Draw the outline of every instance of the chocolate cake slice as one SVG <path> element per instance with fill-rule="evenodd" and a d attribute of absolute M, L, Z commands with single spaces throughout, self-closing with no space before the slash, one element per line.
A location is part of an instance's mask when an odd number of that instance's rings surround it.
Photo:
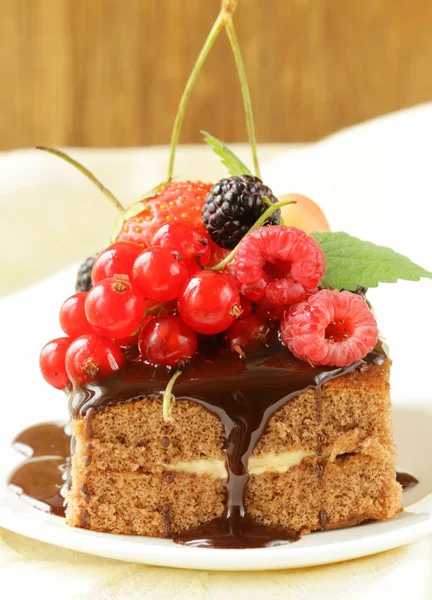
<path fill-rule="evenodd" d="M 115 533 L 169 537 L 188 544 L 221 547 L 254 547 L 289 540 L 313 531 L 353 525 L 367 520 L 391 518 L 401 509 L 401 486 L 396 482 L 389 388 L 390 359 L 378 352 L 371 353 L 364 359 L 344 368 L 314 367 L 296 358 L 280 343 L 256 350 L 246 361 L 228 350 L 215 337 L 189 364 L 176 385 L 176 400 L 170 420 L 164 422 L 161 405 L 162 395 L 169 378 L 168 369 L 135 363 L 127 366 L 120 374 L 97 385 L 88 385 L 71 397 L 72 425 L 75 449 L 72 459 L 72 486 L 66 497 L 68 525 Z"/>

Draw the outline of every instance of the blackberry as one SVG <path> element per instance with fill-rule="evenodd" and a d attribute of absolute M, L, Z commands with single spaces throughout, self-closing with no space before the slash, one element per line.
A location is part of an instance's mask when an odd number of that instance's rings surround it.
<path fill-rule="evenodd" d="M 265 211 L 268 207 L 268 202 L 263 201 L 263 195 L 272 203 L 276 203 L 277 199 L 269 188 L 257 177 L 246 175 L 242 175 L 222 179 L 213 186 L 206 198 L 203 208 L 203 222 L 208 234 L 215 243 L 226 249 L 233 249 L 246 234 L 250 228 Z M 276 210 L 265 223 L 273 225 L 280 223 L 280 210 Z"/>
<path fill-rule="evenodd" d="M 95 253 L 84 261 L 79 268 L 77 275 L 76 284 L 76 292 L 84 292 L 89 291 L 92 287 L 92 282 L 91 275 L 94 262 L 99 253 Z"/>

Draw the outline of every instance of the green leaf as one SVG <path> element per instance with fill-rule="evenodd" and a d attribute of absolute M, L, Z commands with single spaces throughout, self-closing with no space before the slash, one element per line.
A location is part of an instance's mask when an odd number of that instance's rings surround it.
<path fill-rule="evenodd" d="M 167 179 L 158 184 L 148 192 L 141 197 L 139 199 L 137 202 L 143 202 L 155 196 L 156 193 L 162 189 L 167 186 L 167 185 L 170 181 L 171 180 Z M 127 210 L 126 212 L 131 209 L 133 205 L 131 205 Z M 137 214 L 139 213 L 134 213 Z"/>
<path fill-rule="evenodd" d="M 123 226 L 124 222 L 133 217 L 139 214 L 144 209 L 146 201 L 151 198 L 155 196 L 157 192 L 164 188 L 169 182 L 169 180 L 165 180 L 153 188 L 149 192 L 145 194 L 137 201 L 132 204 L 126 209 L 122 215 L 116 222 L 111 233 L 110 238 L 110 243 L 114 243 L 120 233 Z"/>
<path fill-rule="evenodd" d="M 221 159 L 224 166 L 226 166 L 229 172 L 232 176 L 245 175 L 252 175 L 251 171 L 243 163 L 222 141 L 216 138 L 204 130 L 200 131 L 204 136 L 204 141 L 210 145 L 213 150 Z"/>
<path fill-rule="evenodd" d="M 380 283 L 395 283 L 400 279 L 412 281 L 418 281 L 423 277 L 432 279 L 432 273 L 414 263 L 408 258 L 387 247 L 376 245 L 370 242 L 363 241 L 344 232 L 318 232 L 310 234 L 320 245 L 324 253 L 326 261 L 326 272 L 321 284 L 336 289 L 344 288 L 350 290 L 355 290 L 356 286 L 375 287 Z"/>

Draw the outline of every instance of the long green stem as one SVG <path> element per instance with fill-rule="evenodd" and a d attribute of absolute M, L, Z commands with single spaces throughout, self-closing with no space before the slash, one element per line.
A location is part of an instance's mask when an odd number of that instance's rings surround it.
<path fill-rule="evenodd" d="M 224 16 L 222 11 L 215 22 L 203 46 L 187 82 L 179 104 L 172 132 L 167 176 L 170 181 L 172 179 L 174 166 L 176 148 L 178 143 L 188 101 L 196 80 L 209 53 L 220 32 L 224 26 Z"/>
<path fill-rule="evenodd" d="M 175 401 L 175 397 L 172 393 L 173 387 L 176 379 L 180 376 L 182 372 L 181 370 L 176 370 L 174 374 L 168 383 L 164 393 L 162 411 L 163 409 L 163 418 L 165 422 L 170 419 L 172 415 L 172 411 Z"/>
<path fill-rule="evenodd" d="M 54 155 L 64 160 L 75 167 L 77 169 L 97 186 L 100 191 L 104 194 L 115 208 L 122 213 L 124 213 L 124 208 L 119 201 L 110 190 L 103 185 L 88 169 L 67 154 L 60 150 L 54 148 L 38 146 L 36 148 Z"/>
<path fill-rule="evenodd" d="M 257 228 L 261 227 L 270 216 L 279 209 L 284 206 L 291 204 L 295 204 L 297 201 L 290 201 L 282 201 L 272 204 L 261 216 L 249 230 L 246 235 L 248 235 Z M 206 269 L 220 271 L 224 269 L 227 265 L 231 263 L 236 253 L 241 242 L 239 242 L 233 250 L 219 263 L 211 267 L 205 267 Z"/>
<path fill-rule="evenodd" d="M 249 141 L 251 148 L 253 163 L 256 176 L 261 178 L 260 170 L 257 152 L 257 146 L 251 99 L 246 73 L 241 53 L 231 14 L 227 13 L 225 16 L 225 26 L 232 50 L 240 82 L 243 99 L 244 108 Z"/>

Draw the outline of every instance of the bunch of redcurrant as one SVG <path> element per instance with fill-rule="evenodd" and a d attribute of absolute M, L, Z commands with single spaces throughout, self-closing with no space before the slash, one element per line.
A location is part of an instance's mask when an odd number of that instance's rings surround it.
<path fill-rule="evenodd" d="M 172 366 L 184 364 L 198 349 L 198 334 L 216 334 L 226 330 L 242 312 L 240 295 L 235 279 L 226 273 L 203 269 L 210 257 L 210 242 L 208 236 L 191 225 L 177 220 L 162 226 L 153 237 L 152 245 L 146 248 L 134 243 L 118 242 L 103 250 L 95 260 L 92 272 L 93 286 L 89 292 L 79 292 L 66 300 L 60 310 L 60 325 L 67 337 L 59 338 L 48 343 L 41 352 L 40 367 L 44 378 L 56 388 L 63 389 L 71 382 L 78 386 L 108 377 L 123 367 L 126 361 L 124 347 L 137 346 L 142 360 L 157 364 Z M 249 302 L 243 299 L 246 307 Z"/>

